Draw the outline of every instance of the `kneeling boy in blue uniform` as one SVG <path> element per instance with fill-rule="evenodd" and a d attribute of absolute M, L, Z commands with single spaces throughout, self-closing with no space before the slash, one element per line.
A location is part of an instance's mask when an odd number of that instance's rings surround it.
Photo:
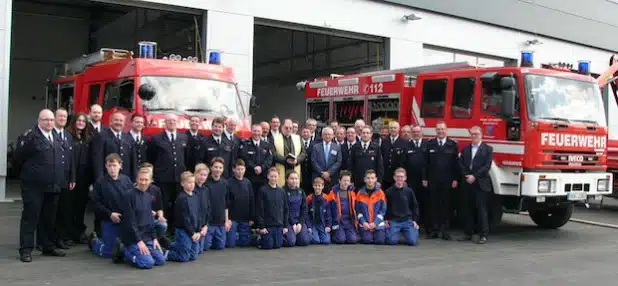
<path fill-rule="evenodd" d="M 181 183 L 183 190 L 179 195 L 175 202 L 174 212 L 175 218 L 174 227 L 175 225 L 175 239 L 167 253 L 167 259 L 171 261 L 186 262 L 196 260 L 199 250 L 199 243 L 201 226 L 200 225 L 200 208 L 201 204 L 199 196 L 195 195 L 193 191 L 195 187 L 195 177 L 191 172 L 187 171 L 181 175 Z"/>
<path fill-rule="evenodd" d="M 308 214 L 306 223 L 312 237 L 312 244 L 330 244 L 331 239 L 330 236 L 331 217 L 330 210 L 330 203 L 326 194 L 322 193 L 324 186 L 324 180 L 317 176 L 313 181 L 314 193 L 307 196 Z"/>
<path fill-rule="evenodd" d="M 386 192 L 387 211 L 386 215 L 387 225 L 387 243 L 391 245 L 397 244 L 399 240 L 399 234 L 402 233 L 407 244 L 413 246 L 417 245 L 419 236 L 419 227 L 416 222 L 418 218 L 418 204 L 413 190 L 408 187 L 406 183 L 406 171 L 402 168 L 397 168 L 394 173 L 394 178 L 395 184 L 389 188 Z"/>
<path fill-rule="evenodd" d="M 339 184 L 334 186 L 329 194 L 329 200 L 331 203 L 332 228 L 331 237 L 333 242 L 337 244 L 355 244 L 358 239 L 356 228 L 355 201 L 355 195 L 354 188 L 351 184 L 351 173 L 345 170 L 340 172 L 339 179 Z"/>
<path fill-rule="evenodd" d="M 130 178 L 123 174 L 119 174 L 122 166 L 122 159 L 117 153 L 111 153 L 106 158 L 106 167 L 107 173 L 95 182 L 91 196 L 95 212 L 95 216 L 101 221 L 101 229 L 100 238 L 98 238 L 96 233 L 92 233 L 88 244 L 91 250 L 96 254 L 105 258 L 112 258 L 113 250 L 118 238 L 118 227 L 121 220 L 121 206 L 126 192 L 134 187 Z"/>
<path fill-rule="evenodd" d="M 268 184 L 262 187 L 256 195 L 256 221 L 260 236 L 257 243 L 259 249 L 277 249 L 282 247 L 283 243 L 283 236 L 288 230 L 286 226 L 288 221 L 289 211 L 288 203 L 285 191 L 277 185 L 279 174 L 277 168 L 273 167 L 268 170 L 267 176 L 268 180 Z"/>
<path fill-rule="evenodd" d="M 152 220 L 152 196 L 148 191 L 150 185 L 152 180 L 152 171 L 148 168 L 141 168 L 138 172 L 136 179 L 136 186 L 125 193 L 122 208 L 122 213 L 123 217 L 120 230 L 120 236 L 125 247 L 123 253 L 124 261 L 141 269 L 149 269 L 156 265 L 165 265 L 165 258 L 156 236 L 155 226 Z"/>
<path fill-rule="evenodd" d="M 229 217 L 232 223 L 230 230 L 226 233 L 226 247 L 231 248 L 237 246 L 249 246 L 251 241 L 251 228 L 254 218 L 254 206 L 255 202 L 253 189 L 250 181 L 244 177 L 246 169 L 243 159 L 239 159 L 235 162 L 233 172 L 235 177 L 228 179 L 229 193 Z"/>
<path fill-rule="evenodd" d="M 160 188 L 153 183 L 151 183 L 148 189 L 148 193 L 152 195 L 152 206 L 155 228 L 156 234 L 157 234 L 156 238 L 158 239 L 165 238 L 165 234 L 167 230 L 168 226 L 167 220 L 164 215 L 163 209 L 163 205 L 162 194 Z M 154 172 L 154 168 L 152 164 L 148 163 L 142 163 L 139 168 L 148 168 L 152 172 Z"/>
<path fill-rule="evenodd" d="M 220 250 L 225 248 L 227 231 L 231 228 L 231 222 L 228 216 L 229 197 L 228 192 L 229 189 L 227 180 L 222 177 L 225 166 L 224 158 L 216 157 L 211 160 L 211 177 L 207 182 L 210 193 L 210 212 L 209 219 L 210 219 L 204 243 L 204 247 L 203 251 L 207 251 L 209 249 Z"/>
<path fill-rule="evenodd" d="M 368 244 L 385 244 L 386 233 L 385 232 L 385 220 L 384 222 L 387 207 L 385 195 L 377 183 L 377 176 L 375 171 L 371 169 L 366 171 L 364 180 L 365 186 L 359 190 L 356 196 L 356 211 L 359 224 L 359 234 L 363 243 Z"/>
<path fill-rule="evenodd" d="M 208 229 L 209 218 L 210 214 L 210 191 L 206 184 L 208 177 L 209 173 L 209 169 L 204 163 L 200 163 L 195 166 L 195 188 L 193 192 L 200 200 L 200 211 L 199 216 L 201 229 L 200 230 L 200 237 L 198 250 L 198 254 L 203 253 Z"/>

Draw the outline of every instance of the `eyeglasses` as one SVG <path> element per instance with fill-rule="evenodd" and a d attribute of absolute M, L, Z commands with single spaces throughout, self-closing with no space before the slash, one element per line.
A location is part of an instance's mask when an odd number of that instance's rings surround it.
<path fill-rule="evenodd" d="M 480 133 L 471 133 L 472 136 L 479 136 L 483 134 Z"/>

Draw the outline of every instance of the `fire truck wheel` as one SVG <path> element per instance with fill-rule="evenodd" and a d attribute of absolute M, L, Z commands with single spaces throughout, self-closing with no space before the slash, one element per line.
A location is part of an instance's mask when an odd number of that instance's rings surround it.
<path fill-rule="evenodd" d="M 549 229 L 556 229 L 561 227 L 567 223 L 570 219 L 574 209 L 574 204 L 567 204 L 569 205 L 552 208 L 532 210 L 529 211 L 529 214 L 534 223 L 536 223 L 539 227 Z"/>

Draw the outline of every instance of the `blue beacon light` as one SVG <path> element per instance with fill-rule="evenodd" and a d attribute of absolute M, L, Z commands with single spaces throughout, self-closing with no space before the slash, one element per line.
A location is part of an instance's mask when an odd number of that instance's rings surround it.
<path fill-rule="evenodd" d="M 156 58 L 156 49 L 157 43 L 153 42 L 149 42 L 143 41 L 138 43 L 139 49 L 139 58 L 152 59 Z"/>
<path fill-rule="evenodd" d="M 219 51 L 213 50 L 209 52 L 208 63 L 211 64 L 220 65 L 221 61 L 221 52 Z"/>
<path fill-rule="evenodd" d="M 581 74 L 590 74 L 590 61 L 583 60 L 579 60 L 581 61 L 578 61 L 578 72 Z"/>
<path fill-rule="evenodd" d="M 533 67 L 534 65 L 534 52 L 532 51 L 522 51 L 521 54 L 521 61 L 520 66 L 523 67 Z"/>

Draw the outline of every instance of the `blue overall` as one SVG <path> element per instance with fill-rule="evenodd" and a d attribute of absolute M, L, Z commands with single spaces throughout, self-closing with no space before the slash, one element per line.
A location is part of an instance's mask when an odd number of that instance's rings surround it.
<path fill-rule="evenodd" d="M 330 204 L 325 194 L 318 195 L 309 195 L 307 201 L 309 210 L 307 220 L 307 226 L 311 229 L 312 243 L 315 244 L 330 244 L 331 240 L 330 233 L 326 232 L 326 228 L 331 226 L 330 222 L 331 218 L 330 209 Z"/>
<path fill-rule="evenodd" d="M 251 242 L 251 227 L 248 221 L 232 221 L 232 225 L 230 231 L 226 235 L 226 241 L 227 239 L 226 246 L 228 248 L 233 248 L 238 245 L 242 247 L 249 246 Z"/>
<path fill-rule="evenodd" d="M 113 249 L 115 245 L 119 230 L 117 225 L 110 221 L 103 221 L 101 224 L 101 237 L 98 238 L 92 241 L 92 251 L 96 254 L 105 258 L 111 258 L 112 256 Z"/>
<path fill-rule="evenodd" d="M 333 237 L 334 243 L 341 244 L 347 243 L 348 244 L 354 244 L 357 242 L 358 238 L 353 220 L 351 218 L 353 214 L 350 211 L 353 206 L 350 205 L 350 198 L 339 198 L 341 207 L 341 217 L 338 225 L 335 226 L 335 222 L 333 222 Z M 337 210 L 333 210 L 334 215 L 332 216 L 336 217 L 338 213 Z M 333 202 L 335 209 L 337 206 L 336 202 Z"/>
<path fill-rule="evenodd" d="M 257 245 L 259 249 L 264 249 L 264 250 L 281 248 L 283 245 L 283 227 L 266 227 L 268 233 L 258 237 Z"/>
<path fill-rule="evenodd" d="M 199 249 L 200 245 L 199 242 L 194 242 L 189 234 L 185 231 L 181 229 L 177 228 L 175 231 L 175 239 L 168 251 L 167 260 L 171 261 L 184 262 L 192 261 L 196 260 L 199 253 Z"/>
<path fill-rule="evenodd" d="M 401 221 L 399 222 L 395 221 L 391 221 L 388 229 L 387 230 L 387 235 L 386 242 L 390 245 L 394 245 L 398 244 L 399 240 L 399 234 L 402 233 L 405 240 L 408 245 L 412 246 L 416 246 L 418 243 L 419 235 L 419 231 L 415 228 L 411 219 L 409 220 Z"/>
<path fill-rule="evenodd" d="M 154 242 L 150 241 L 145 243 L 147 247 L 151 254 L 141 254 L 138 245 L 134 244 L 124 249 L 124 259 L 126 263 L 133 265 L 140 269 L 150 269 L 157 264 L 157 266 L 164 265 L 166 261 L 165 257 L 161 250 L 157 249 L 154 249 L 153 243 Z"/>
<path fill-rule="evenodd" d="M 301 219 L 307 216 L 305 213 L 302 217 L 301 214 L 302 212 L 306 212 L 306 207 L 303 207 L 304 199 L 305 199 L 304 194 L 300 189 L 288 192 L 289 210 L 289 219 L 288 232 L 284 235 L 284 239 L 283 244 L 285 247 L 302 246 L 306 246 L 310 244 L 311 240 L 311 236 L 305 223 Z M 295 234 L 292 226 L 299 223 L 302 225 L 301 231 L 299 233 Z"/>
<path fill-rule="evenodd" d="M 225 248 L 226 242 L 226 236 L 227 232 L 225 230 L 225 225 L 208 225 L 208 230 L 203 242 L 203 251 L 206 251 L 210 249 L 217 250 L 221 250 Z"/>

